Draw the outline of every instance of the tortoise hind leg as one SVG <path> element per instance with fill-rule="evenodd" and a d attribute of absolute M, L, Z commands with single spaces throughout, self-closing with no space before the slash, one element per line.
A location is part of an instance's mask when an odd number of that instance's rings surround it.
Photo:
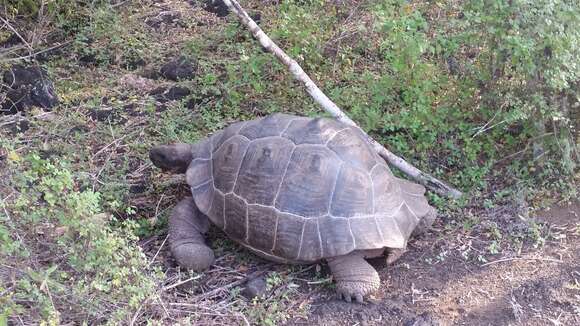
<path fill-rule="evenodd" d="M 169 243 L 172 254 L 180 266 L 196 271 L 201 271 L 206 269 L 214 262 L 214 252 L 205 244 L 205 240 L 202 234 L 206 233 L 209 228 L 209 222 L 207 217 L 200 212 L 191 197 L 187 197 L 179 202 L 175 207 L 169 219 Z"/>
<path fill-rule="evenodd" d="M 157 146 L 151 149 L 149 154 L 150 158 L 154 165 L 164 170 L 171 170 L 180 173 L 185 173 L 189 165 L 193 158 L 192 149 L 192 145 L 188 144 L 183 144 L 178 144 Z"/>
<path fill-rule="evenodd" d="M 365 296 L 378 289 L 380 283 L 380 279 L 377 272 L 364 258 L 363 254 L 358 252 L 354 252 L 347 255 L 327 259 L 330 268 L 337 285 L 337 291 L 339 298 L 343 297 L 349 303 L 353 297 L 357 302 L 362 303 Z"/>

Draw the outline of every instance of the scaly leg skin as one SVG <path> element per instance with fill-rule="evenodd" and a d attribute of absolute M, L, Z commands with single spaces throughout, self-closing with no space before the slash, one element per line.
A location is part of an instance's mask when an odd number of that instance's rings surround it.
<path fill-rule="evenodd" d="M 387 265 L 391 265 L 395 262 L 407 251 L 406 248 L 389 248 L 387 252 L 387 256 L 386 261 Z"/>
<path fill-rule="evenodd" d="M 169 219 L 169 237 L 168 239 L 171 251 L 178 264 L 182 267 L 196 271 L 201 271 L 207 269 L 214 262 L 214 253 L 205 243 L 203 234 L 207 232 L 209 228 L 209 223 L 208 218 L 199 211 L 191 197 L 187 197 L 179 202 L 175 207 Z"/>
<path fill-rule="evenodd" d="M 378 289 L 380 283 L 380 279 L 377 272 L 364 258 L 362 253 L 354 252 L 347 255 L 327 259 L 330 268 L 337 285 L 337 293 L 340 298 L 344 298 L 348 303 L 354 298 L 357 302 L 362 303 L 365 296 Z"/>

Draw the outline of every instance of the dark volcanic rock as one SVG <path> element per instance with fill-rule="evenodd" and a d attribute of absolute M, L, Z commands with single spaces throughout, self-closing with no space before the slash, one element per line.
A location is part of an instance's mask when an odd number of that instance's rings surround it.
<path fill-rule="evenodd" d="M 3 80 L 6 85 L 12 89 L 16 89 L 22 86 L 26 85 L 30 85 L 36 82 L 37 80 L 45 78 L 47 79 L 46 73 L 41 69 L 37 67 L 25 67 L 21 65 L 14 65 L 9 70 L 4 72 L 3 76 Z"/>
<path fill-rule="evenodd" d="M 179 100 L 191 94 L 191 92 L 188 88 L 179 86 L 174 86 L 167 90 L 167 92 L 163 95 L 169 100 Z"/>
<path fill-rule="evenodd" d="M 190 89 L 182 86 L 172 86 L 174 87 L 167 88 L 163 87 L 159 87 L 148 93 L 155 98 L 159 102 L 164 103 L 169 101 L 180 100 L 186 97 L 191 94 Z"/>
<path fill-rule="evenodd" d="M 137 194 L 145 192 L 147 189 L 147 185 L 144 183 L 140 183 L 136 184 L 130 185 L 129 192 L 133 194 Z"/>
<path fill-rule="evenodd" d="M 3 74 L 3 80 L 5 87 L 4 91 L 6 95 L 1 104 L 1 111 L 8 114 L 14 114 L 19 111 L 25 111 L 26 107 L 35 106 L 40 107 L 45 109 L 49 109 L 55 106 L 59 103 L 53 84 L 48 78 L 47 73 L 37 66 L 26 67 L 19 65 L 15 65 Z"/>
<path fill-rule="evenodd" d="M 180 57 L 176 59 L 169 62 L 162 66 L 160 72 L 162 76 L 168 79 L 175 81 L 187 79 L 193 79 L 196 69 L 196 64 L 186 57 Z"/>
<path fill-rule="evenodd" d="M 265 279 L 262 277 L 258 277 L 253 279 L 252 279 L 247 282 L 246 286 L 242 292 L 243 295 L 250 300 L 261 295 L 265 293 L 267 289 L 267 285 Z"/>
<path fill-rule="evenodd" d="M 205 3 L 204 10 L 215 14 L 219 17 L 225 17 L 229 12 L 229 10 L 226 4 L 221 0 L 206 0 Z"/>
<path fill-rule="evenodd" d="M 37 80 L 32 86 L 30 94 L 33 104 L 42 108 L 47 109 L 51 108 L 59 104 L 58 98 L 53 85 L 51 81 L 47 79 L 43 79 L 41 80 Z"/>

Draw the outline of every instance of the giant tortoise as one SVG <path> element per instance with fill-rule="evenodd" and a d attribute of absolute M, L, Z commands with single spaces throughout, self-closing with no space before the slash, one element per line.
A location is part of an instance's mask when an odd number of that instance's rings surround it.
<path fill-rule="evenodd" d="M 179 173 L 185 173 L 192 195 L 178 203 L 171 214 L 169 222 L 169 240 L 171 252 L 182 267 L 200 271 L 208 268 L 214 260 L 214 253 L 205 243 L 202 235 L 208 231 L 208 219 L 225 232 L 229 237 L 261 257 L 277 262 L 300 263 L 327 262 L 336 282 L 339 296 L 348 301 L 354 299 L 361 302 L 366 295 L 379 287 L 380 281 L 377 271 L 364 259 L 391 253 L 395 257 L 401 253 L 411 235 L 430 226 L 435 218 L 435 211 L 424 198 L 425 187 L 394 176 L 385 162 L 373 151 L 360 130 L 328 118 L 309 118 L 283 114 L 274 114 L 264 118 L 236 123 L 195 144 L 177 144 L 157 146 L 150 151 L 150 158 L 157 167 Z"/>

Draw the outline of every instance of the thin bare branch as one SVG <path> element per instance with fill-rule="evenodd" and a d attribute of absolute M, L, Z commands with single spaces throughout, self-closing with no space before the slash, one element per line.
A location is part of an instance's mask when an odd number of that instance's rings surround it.
<path fill-rule="evenodd" d="M 270 39 L 258 25 L 252 19 L 236 0 L 223 0 L 229 9 L 237 15 L 242 24 L 246 26 L 263 47 L 288 67 L 293 76 L 303 84 L 310 95 L 325 111 L 329 113 L 336 119 L 344 123 L 358 128 L 381 157 L 407 175 L 436 193 L 453 198 L 459 198 L 463 194 L 458 190 L 453 188 L 432 176 L 420 170 L 388 150 L 383 146 L 372 138 L 365 132 L 351 119 L 331 100 L 324 94 L 304 71 L 297 62 L 290 57 Z"/>

